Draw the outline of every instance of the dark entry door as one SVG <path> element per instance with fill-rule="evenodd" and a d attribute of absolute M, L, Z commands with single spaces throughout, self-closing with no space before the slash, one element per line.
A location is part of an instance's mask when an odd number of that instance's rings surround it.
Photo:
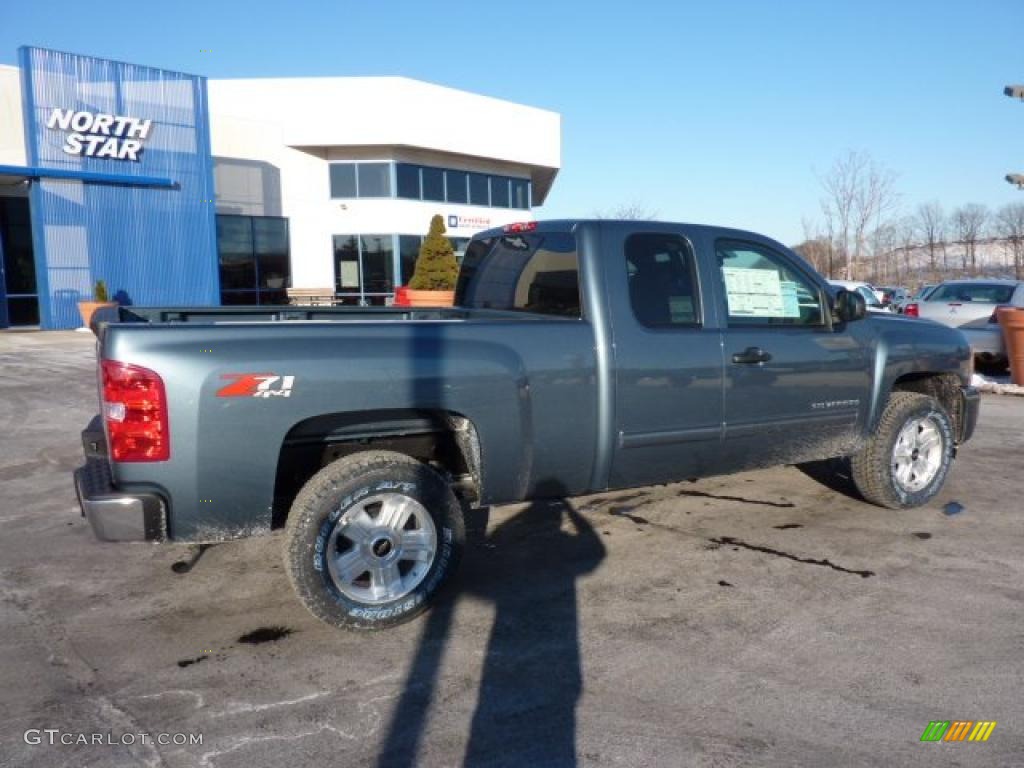
<path fill-rule="evenodd" d="M 28 199 L 24 197 L 0 197 L 0 252 L 2 256 L 2 291 L 0 298 L 0 326 L 39 325 L 39 311 Z"/>

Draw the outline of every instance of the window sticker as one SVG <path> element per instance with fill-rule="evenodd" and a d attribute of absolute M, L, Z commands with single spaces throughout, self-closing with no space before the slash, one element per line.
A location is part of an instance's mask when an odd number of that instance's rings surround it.
<path fill-rule="evenodd" d="M 760 317 L 791 318 L 800 316 L 795 283 L 780 281 L 778 272 L 773 269 L 722 267 L 725 282 L 729 314 L 738 317 Z"/>

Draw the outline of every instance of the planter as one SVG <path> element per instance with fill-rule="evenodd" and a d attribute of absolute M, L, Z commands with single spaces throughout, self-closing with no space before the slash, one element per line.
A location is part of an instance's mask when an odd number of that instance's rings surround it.
<path fill-rule="evenodd" d="M 433 290 L 415 290 L 406 288 L 405 292 L 405 297 L 408 306 L 419 307 L 449 307 L 454 305 L 454 290 L 445 291 Z"/>
<path fill-rule="evenodd" d="M 997 309 L 997 314 L 1003 335 L 1011 370 L 1011 379 L 1014 384 L 1024 385 L 1024 308 L 1008 307 L 1001 307 Z"/>
<path fill-rule="evenodd" d="M 91 320 L 94 314 L 98 309 L 106 307 L 114 307 L 118 306 L 116 302 L 78 301 L 78 307 L 83 323 L 83 327 L 90 328 Z"/>

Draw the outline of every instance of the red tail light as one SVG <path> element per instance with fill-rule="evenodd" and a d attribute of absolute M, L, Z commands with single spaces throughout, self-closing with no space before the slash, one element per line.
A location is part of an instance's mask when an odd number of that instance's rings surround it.
<path fill-rule="evenodd" d="M 919 317 L 919 305 L 915 302 L 907 304 L 904 310 L 904 316 Z"/>
<path fill-rule="evenodd" d="M 103 415 L 108 434 L 111 459 L 116 462 L 152 462 L 168 460 L 170 455 L 169 426 L 165 388 L 159 375 L 148 369 L 111 360 L 102 360 L 101 364 Z"/>
<path fill-rule="evenodd" d="M 517 233 L 534 231 L 537 227 L 537 221 L 530 221 L 528 222 L 521 222 L 509 224 L 503 227 L 503 231 L 507 233 Z"/>

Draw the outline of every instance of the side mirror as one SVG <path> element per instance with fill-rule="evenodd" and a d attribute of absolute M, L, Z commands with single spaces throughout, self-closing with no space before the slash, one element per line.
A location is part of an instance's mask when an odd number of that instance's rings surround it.
<path fill-rule="evenodd" d="M 840 321 L 846 322 L 850 322 L 863 319 L 867 312 L 865 299 L 857 292 L 844 289 L 840 289 L 837 294 L 835 300 L 835 314 Z"/>

